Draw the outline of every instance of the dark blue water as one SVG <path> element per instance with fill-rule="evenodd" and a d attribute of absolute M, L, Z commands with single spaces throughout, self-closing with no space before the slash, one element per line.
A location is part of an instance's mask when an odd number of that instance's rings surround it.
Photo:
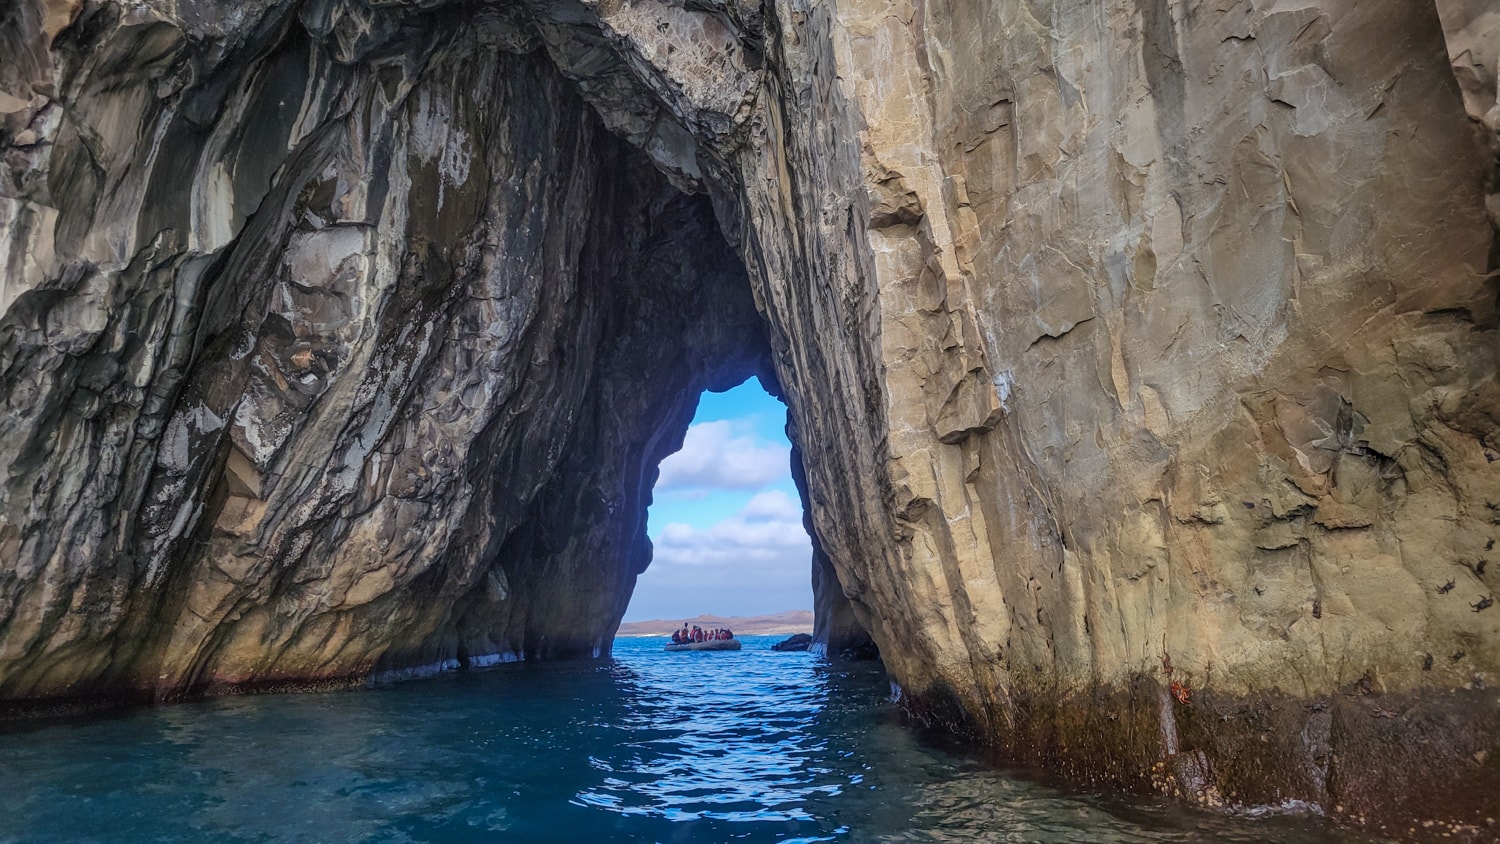
<path fill-rule="evenodd" d="M 748 637 L 742 652 L 666 654 L 659 640 L 619 640 L 613 660 L 517 665 L 354 692 L 230 698 L 50 724 L 0 726 L 0 842 L 304 841 L 309 842 L 769 842 L 774 841 L 1321 842 L 1346 841 L 1313 820 L 1227 818 L 1160 805 L 1067 794 L 924 743 L 900 721 L 879 670 L 833 668 L 813 656 L 768 651 L 772 637 Z"/>

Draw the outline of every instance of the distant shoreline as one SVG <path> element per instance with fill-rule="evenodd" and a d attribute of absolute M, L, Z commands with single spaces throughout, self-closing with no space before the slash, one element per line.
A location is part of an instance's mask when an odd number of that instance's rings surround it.
<path fill-rule="evenodd" d="M 731 628 L 737 638 L 744 636 L 775 635 L 794 635 L 798 633 L 804 633 L 811 634 L 812 628 L 802 629 L 768 630 L 749 631 Z M 670 631 L 663 633 L 617 633 L 614 638 L 619 639 L 654 638 L 662 638 L 670 636 Z"/>
<path fill-rule="evenodd" d="M 616 638 L 667 637 L 685 623 L 711 629 L 723 627 L 731 629 L 738 635 L 790 635 L 798 633 L 811 633 L 813 629 L 813 615 L 811 611 L 799 610 L 759 616 L 730 616 L 700 615 L 696 617 L 680 619 L 657 619 L 645 621 L 622 623 L 616 633 Z"/>

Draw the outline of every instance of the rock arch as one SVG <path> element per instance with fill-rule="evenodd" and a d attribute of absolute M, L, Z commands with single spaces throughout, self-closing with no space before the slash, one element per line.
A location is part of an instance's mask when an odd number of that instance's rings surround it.
<path fill-rule="evenodd" d="M 7 150 L 0 191 L 4 494 L 0 513 L 0 696 L 81 696 L 341 677 L 507 654 L 572 655 L 601 648 L 644 553 L 640 513 L 649 469 L 686 425 L 681 396 L 752 370 L 780 384 L 804 458 L 807 511 L 839 588 L 820 591 L 875 640 L 912 711 L 1078 777 L 1243 803 L 1304 799 L 1357 822 L 1480 824 L 1492 809 L 1499 716 L 1485 679 L 1500 665 L 1500 612 L 1485 601 L 1500 501 L 1494 219 L 1494 23 L 1469 3 L 1335 0 L 1198 10 L 1171 3 L 948 3 L 531 0 L 367 5 L 356 0 L 142 3 L 28 0 L 0 13 L 0 138 Z M 1400 769 L 1408 782 L 1472 781 L 1438 807 L 1384 774 Z M 1434 758 L 1423 741 L 1436 733 L 1452 753 Z"/>

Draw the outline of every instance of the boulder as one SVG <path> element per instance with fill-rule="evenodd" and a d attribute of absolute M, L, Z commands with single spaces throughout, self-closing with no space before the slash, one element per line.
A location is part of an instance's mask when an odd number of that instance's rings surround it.
<path fill-rule="evenodd" d="M 773 645 L 771 650 L 784 652 L 797 651 L 807 651 L 813 643 L 813 637 L 809 634 L 799 633 Z"/>

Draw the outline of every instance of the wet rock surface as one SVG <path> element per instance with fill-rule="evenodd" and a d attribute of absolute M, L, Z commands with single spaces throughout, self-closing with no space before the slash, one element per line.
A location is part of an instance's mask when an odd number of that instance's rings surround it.
<path fill-rule="evenodd" d="M 813 637 L 809 634 L 796 634 L 782 641 L 777 643 L 772 646 L 772 650 L 783 652 L 806 651 L 810 648 L 813 642 Z"/>
<path fill-rule="evenodd" d="M 1500 537 L 1496 83 L 1500 21 L 1484 0 L 1161 3 L 1006 2 L 463 2 L 23 0 L 0 12 L 0 393 L 0 695 L 12 700 L 179 693 L 605 650 L 649 551 L 643 519 L 655 466 L 683 435 L 697 390 L 761 371 L 787 403 L 816 556 L 817 643 L 831 651 L 876 646 L 913 714 L 1086 780 L 1168 791 L 1211 804 L 1300 804 L 1387 832 L 1487 836 L 1498 813 L 1500 623 L 1489 560 Z"/>

